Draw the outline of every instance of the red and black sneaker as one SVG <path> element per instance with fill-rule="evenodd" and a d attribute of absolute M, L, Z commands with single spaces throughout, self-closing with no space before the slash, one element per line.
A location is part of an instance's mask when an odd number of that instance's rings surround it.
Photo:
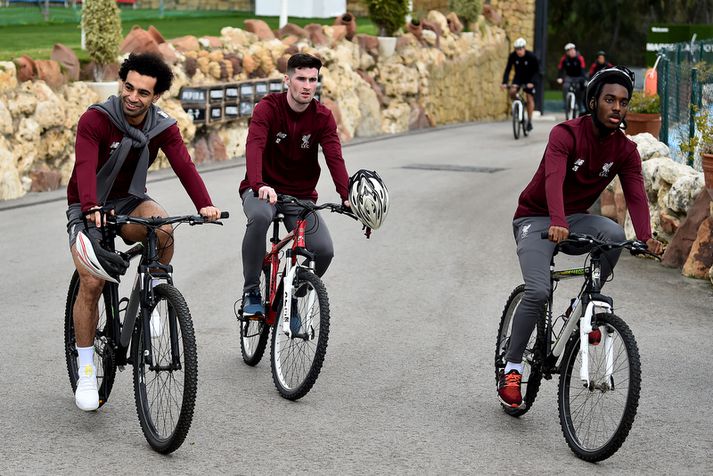
<path fill-rule="evenodd" d="M 498 386 L 498 394 L 501 401 L 506 405 L 517 409 L 522 404 L 521 383 L 522 375 L 516 370 L 511 370 L 506 374 L 502 370 L 500 374 Z"/>

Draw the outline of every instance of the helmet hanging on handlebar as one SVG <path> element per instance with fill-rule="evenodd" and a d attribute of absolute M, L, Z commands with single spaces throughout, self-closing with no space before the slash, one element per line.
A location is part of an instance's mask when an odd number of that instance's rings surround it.
<path fill-rule="evenodd" d="M 104 249 L 100 244 L 98 240 L 91 238 L 89 234 L 81 230 L 77 235 L 75 246 L 79 261 L 83 267 L 91 274 L 96 277 L 114 283 L 119 283 L 119 277 L 124 274 L 128 268 L 129 263 L 116 253 Z"/>
<path fill-rule="evenodd" d="M 349 200 L 351 208 L 354 213 L 364 225 L 372 229 L 378 229 L 383 223 L 388 212 L 389 206 L 389 196 L 388 191 L 383 181 L 375 171 L 362 170 L 356 172 L 349 180 Z"/>

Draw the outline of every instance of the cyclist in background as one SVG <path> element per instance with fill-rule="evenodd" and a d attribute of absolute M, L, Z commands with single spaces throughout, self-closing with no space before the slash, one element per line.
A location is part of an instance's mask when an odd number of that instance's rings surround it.
<path fill-rule="evenodd" d="M 641 167 L 641 160 L 635 143 L 628 139 L 620 126 L 626 115 L 634 84 L 634 74 L 627 69 L 614 67 L 602 70 L 593 77 L 587 86 L 586 99 L 590 114 L 563 122 L 552 129 L 542 160 L 534 176 L 520 196 L 513 223 L 518 258 L 525 284 L 524 296 L 513 317 L 512 336 L 505 356 L 506 364 L 499 377 L 498 392 L 500 400 L 505 404 L 516 408 L 522 404 L 521 383 L 523 368 L 522 357 L 528 341 L 548 299 L 550 288 L 550 262 L 556 244 L 568 238 L 570 232 L 588 234 L 607 241 L 624 241 L 626 237 L 622 227 L 608 218 L 586 212 L 615 176 L 619 176 L 637 238 L 646 243 L 649 251 L 658 254 L 662 253 L 662 244 L 652 237 L 648 204 Z M 602 283 L 609 276 L 619 257 L 620 249 L 606 252 L 602 261 Z M 547 231 L 549 240 L 540 238 L 542 231 Z"/>
<path fill-rule="evenodd" d="M 298 53 L 289 58 L 284 80 L 287 86 L 287 92 L 266 95 L 255 107 L 249 127 L 246 149 L 246 175 L 239 188 L 247 223 L 242 246 L 242 257 L 244 281 L 243 292 L 243 316 L 264 315 L 264 308 L 259 290 L 259 280 L 266 248 L 266 235 L 276 211 L 285 214 L 285 226 L 290 230 L 295 226 L 301 208 L 295 205 L 276 205 L 277 194 L 286 194 L 302 199 L 317 201 L 316 187 L 320 174 L 317 149 L 321 146 L 337 192 L 345 206 L 349 207 L 349 179 L 343 157 L 335 120 L 331 111 L 314 98 L 322 61 L 308 54 Z M 315 272 L 321 277 L 326 271 L 333 257 L 333 243 L 326 224 L 318 213 L 312 213 L 307 216 L 306 247 L 315 254 Z"/>
<path fill-rule="evenodd" d="M 523 38 L 518 38 L 513 42 L 514 51 L 509 54 L 507 64 L 503 76 L 501 87 L 503 90 L 507 87 L 511 70 L 514 66 L 514 76 L 512 81 L 510 91 L 510 98 L 514 100 L 521 86 L 526 94 L 527 102 L 526 107 L 528 120 L 527 127 L 528 131 L 532 130 L 532 124 L 531 122 L 535 104 L 534 98 L 536 79 L 540 73 L 539 68 L 539 61 L 533 52 L 526 50 L 526 40 Z"/>
<path fill-rule="evenodd" d="M 147 170 L 161 149 L 201 215 L 212 220 L 218 219 L 221 213 L 213 204 L 185 146 L 176 122 L 154 104 L 170 88 L 174 74 L 158 55 L 148 54 L 130 54 L 120 67 L 120 92 L 103 103 L 93 105 L 79 118 L 75 148 L 76 162 L 67 188 L 68 208 L 67 212 L 69 240 L 72 257 L 80 279 L 80 285 L 73 312 L 78 357 L 79 377 L 75 394 L 75 404 L 83 411 L 97 410 L 99 403 L 96 372 L 94 364 L 94 343 L 98 314 L 98 303 L 106 280 L 114 281 L 127 270 L 128 263 L 114 253 L 103 249 L 100 243 L 102 235 L 101 207 L 113 209 L 116 213 L 142 217 L 168 216 L 165 210 L 145 193 Z M 170 226 L 159 234 L 160 262 L 169 263 L 173 253 L 173 239 Z M 139 242 L 145 238 L 146 230 L 135 225 L 124 225 L 119 234 L 128 242 Z"/>
<path fill-rule="evenodd" d="M 613 65 L 607 61 L 606 52 L 600 49 L 597 53 L 595 62 L 590 66 L 589 73 L 590 78 L 594 76 L 598 72 L 603 69 L 607 68 L 611 68 Z"/>
<path fill-rule="evenodd" d="M 567 109 L 566 97 L 571 84 L 575 85 L 575 93 L 577 100 L 577 108 L 580 114 L 584 114 L 586 110 L 583 96 L 586 80 L 586 64 L 582 55 L 576 50 L 576 46 L 572 43 L 567 43 L 564 48 L 565 53 L 560 60 L 558 66 L 558 74 L 557 83 L 563 85 L 563 100 L 565 112 Z"/>

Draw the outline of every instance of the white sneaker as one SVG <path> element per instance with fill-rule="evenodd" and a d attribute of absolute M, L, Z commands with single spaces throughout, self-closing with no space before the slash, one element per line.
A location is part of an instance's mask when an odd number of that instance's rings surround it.
<path fill-rule="evenodd" d="M 155 307 L 151 314 L 150 321 L 150 329 L 152 338 L 157 338 L 161 336 L 163 331 L 163 324 L 162 319 L 160 314 Z"/>
<path fill-rule="evenodd" d="M 95 365 L 89 364 L 79 367 L 79 377 L 75 394 L 75 402 L 78 408 L 85 411 L 93 411 L 98 409 L 99 405 L 99 399 Z"/>

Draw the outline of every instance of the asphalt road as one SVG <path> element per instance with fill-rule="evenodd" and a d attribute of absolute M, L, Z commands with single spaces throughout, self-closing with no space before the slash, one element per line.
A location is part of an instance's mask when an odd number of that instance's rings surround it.
<path fill-rule="evenodd" d="M 326 363 L 312 392 L 296 403 L 282 399 L 273 386 L 267 357 L 254 369 L 242 364 L 233 305 L 242 283 L 240 245 L 245 224 L 236 188 L 245 171 L 239 161 L 204 170 L 204 178 L 217 206 L 232 212 L 224 227 L 181 227 L 176 232 L 175 280 L 190 305 L 199 344 L 199 391 L 193 424 L 184 446 L 167 458 L 153 452 L 143 438 L 136 415 L 130 369 L 119 374 L 110 401 L 95 414 L 76 410 L 65 369 L 62 328 L 67 287 L 72 268 L 65 232 L 64 202 L 57 192 L 0 205 L 2 316 L 0 338 L 0 474 L 133 473 L 216 474 L 339 473 L 596 474 L 697 474 L 709 472 L 713 459 L 713 426 L 710 358 L 713 293 L 710 284 L 685 278 L 650 261 L 624 256 L 607 291 L 636 335 L 641 350 L 643 383 L 639 412 L 628 440 L 614 457 L 595 465 L 580 461 L 569 451 L 559 427 L 555 382 L 544 382 L 534 408 L 519 420 L 502 413 L 495 397 L 492 357 L 499 316 L 510 290 L 521 281 L 510 224 L 518 195 L 539 163 L 551 123 L 539 122 L 531 137 L 514 142 L 508 123 L 473 124 L 349 145 L 344 151 L 349 170 L 377 169 L 388 184 L 393 204 L 386 224 L 367 241 L 356 223 L 339 215 L 327 216 L 337 254 L 326 277 L 333 317 Z M 150 182 L 148 192 L 174 214 L 192 213 L 191 204 L 177 179 Z M 326 169 L 319 187 L 322 199 L 334 202 L 337 198 Z"/>

